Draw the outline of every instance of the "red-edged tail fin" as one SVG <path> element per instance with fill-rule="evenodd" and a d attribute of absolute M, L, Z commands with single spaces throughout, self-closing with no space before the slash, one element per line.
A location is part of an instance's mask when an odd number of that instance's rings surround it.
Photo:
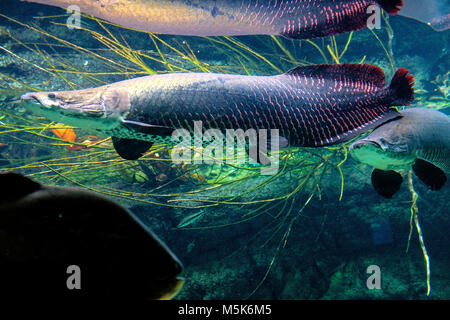
<path fill-rule="evenodd" d="M 408 70 L 404 68 L 399 68 L 395 73 L 391 81 L 389 88 L 393 97 L 393 105 L 396 106 L 409 105 L 413 102 L 414 98 L 414 79 L 413 75 L 409 74 Z"/>
<path fill-rule="evenodd" d="M 378 0 L 379 5 L 386 11 L 390 14 L 393 15 L 397 14 L 403 6 L 403 0 Z"/>

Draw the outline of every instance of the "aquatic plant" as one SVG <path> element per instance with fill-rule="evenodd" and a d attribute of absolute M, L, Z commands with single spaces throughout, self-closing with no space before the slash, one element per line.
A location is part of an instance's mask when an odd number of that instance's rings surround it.
<path fill-rule="evenodd" d="M 408 253 L 413 227 L 412 224 L 414 219 L 414 224 L 416 228 L 418 236 L 421 249 L 424 257 L 426 268 L 426 281 L 427 289 L 426 294 L 428 297 L 431 291 L 430 276 L 430 261 L 426 247 L 424 241 L 422 231 L 420 226 L 418 214 L 419 214 L 417 203 L 419 196 L 415 190 L 412 177 L 412 172 L 413 171 L 409 170 L 408 175 L 408 186 L 412 196 L 411 206 L 410 211 L 411 211 L 410 218 L 410 232 L 408 238 L 408 242 L 406 250 L 406 253 Z"/>

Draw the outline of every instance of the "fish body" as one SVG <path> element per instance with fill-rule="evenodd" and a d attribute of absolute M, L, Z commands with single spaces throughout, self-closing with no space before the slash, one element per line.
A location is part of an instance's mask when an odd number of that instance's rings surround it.
<path fill-rule="evenodd" d="M 241 129 L 245 131 L 249 129 L 278 129 L 280 134 L 291 146 L 318 147 L 345 141 L 398 115 L 396 111 L 390 110 L 391 106 L 409 104 L 413 99 L 413 79 L 406 69 L 398 69 L 389 86 L 385 86 L 384 72 L 376 66 L 345 64 L 340 65 L 323 65 L 300 67 L 278 76 L 250 76 L 197 73 L 155 75 L 122 81 L 98 88 L 73 91 L 49 92 L 34 92 L 23 95 L 22 99 L 29 109 L 52 120 L 80 127 L 89 128 L 103 132 L 111 136 L 136 141 L 125 147 L 131 149 L 148 149 L 151 145 L 141 145 L 138 141 L 146 141 L 150 143 L 167 141 L 175 129 L 185 129 L 192 133 L 195 129 L 194 122 L 201 121 L 203 129 Z"/>
<path fill-rule="evenodd" d="M 376 185 L 377 181 L 384 180 L 389 184 L 389 176 L 400 186 L 402 180 L 396 171 L 412 168 L 418 177 L 434 190 L 440 189 L 446 181 L 445 174 L 450 172 L 450 119 L 447 115 L 435 110 L 424 108 L 412 108 L 400 112 L 401 116 L 378 127 L 367 137 L 353 143 L 350 149 L 354 158 L 375 168 L 371 181 Z"/>
<path fill-rule="evenodd" d="M 183 266 L 169 248 L 131 213 L 116 202 L 95 193 L 76 188 L 53 186 L 43 186 L 19 174 L 8 173 L 0 175 L 0 183 L 2 190 L 0 200 L 0 268 L 1 296 L 33 295 L 58 297 L 62 296 L 96 298 L 130 297 L 144 299 L 167 299 L 173 297 L 182 287 L 184 280 L 179 277 Z M 65 270 L 72 265 L 78 266 L 81 272 L 80 277 L 81 289 L 71 291 L 65 284 L 70 275 Z"/>
<path fill-rule="evenodd" d="M 298 0 L 294 1 L 276 0 L 120 0 L 28 0 L 26 1 L 62 7 L 78 6 L 83 12 L 129 28 L 153 32 L 178 35 L 207 36 L 268 35 L 283 35 L 287 37 L 303 39 L 327 36 L 365 28 L 371 15 L 370 7 L 378 4 L 391 14 L 396 14 L 404 3 L 400 0 Z"/>

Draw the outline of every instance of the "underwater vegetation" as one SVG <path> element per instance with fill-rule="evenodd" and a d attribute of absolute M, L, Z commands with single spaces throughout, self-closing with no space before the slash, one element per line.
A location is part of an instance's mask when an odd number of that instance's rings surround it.
<path fill-rule="evenodd" d="M 136 161 L 126 161 L 116 154 L 110 137 L 90 130 L 50 121 L 27 111 L 18 101 L 25 92 L 72 90 L 94 87 L 146 75 L 201 72 L 247 75 L 277 75 L 296 67 L 314 64 L 368 63 L 381 66 L 389 79 L 398 67 L 407 67 L 416 78 L 415 101 L 419 105 L 448 112 L 448 31 L 438 33 L 421 24 L 399 17 L 384 15 L 382 29 L 366 30 L 312 40 L 291 40 L 276 35 L 244 37 L 180 37 L 128 30 L 91 16 L 83 15 L 81 29 L 68 31 L 66 25 L 68 14 L 58 8 L 48 9 L 35 5 L 36 10 L 20 15 L 11 8 L 0 12 L 0 172 L 18 172 L 44 185 L 77 186 L 115 199 L 128 208 L 168 244 L 184 264 L 186 282 L 177 299 L 253 298 L 300 299 L 390 298 L 415 299 L 450 297 L 448 286 L 450 279 L 445 272 L 450 262 L 445 228 L 450 222 L 448 215 L 448 184 L 438 193 L 432 193 L 414 182 L 415 176 L 408 172 L 408 182 L 389 203 L 377 195 L 369 184 L 372 167 L 353 161 L 348 149 L 355 140 L 319 149 L 293 147 L 280 150 L 279 172 L 271 176 L 261 176 L 261 165 L 207 164 L 174 164 L 170 157 L 172 146 L 156 143 Z M 365 286 L 367 266 L 380 265 L 383 272 L 383 290 L 370 292 Z M 202 150 L 192 148 L 192 158 L 199 157 Z M 419 36 L 407 32 L 412 28 L 418 31 Z"/>

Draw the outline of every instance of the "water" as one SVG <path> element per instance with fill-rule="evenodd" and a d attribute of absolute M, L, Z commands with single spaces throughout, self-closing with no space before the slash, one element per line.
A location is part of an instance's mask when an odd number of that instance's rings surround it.
<path fill-rule="evenodd" d="M 422 231 L 430 262 L 432 292 L 427 296 L 426 269 L 416 230 L 413 225 L 409 247 L 411 194 L 406 182 L 391 200 L 384 199 L 375 192 L 370 184 L 371 168 L 346 156 L 344 146 L 339 145 L 334 149 L 289 149 L 282 154 L 289 160 L 276 176 L 259 175 L 259 165 L 174 165 L 167 149 L 159 146 L 139 161 L 123 161 L 114 151 L 107 137 L 87 129 L 74 129 L 77 139 L 74 143 L 57 140 L 58 129 L 45 118 L 35 116 L 16 102 L 23 93 L 36 90 L 46 91 L 88 88 L 153 73 L 188 71 L 264 75 L 276 75 L 301 64 L 335 63 L 332 52 L 341 63 L 366 63 L 382 67 L 389 82 L 395 68 L 407 68 L 415 77 L 415 104 L 449 112 L 450 31 L 437 32 L 422 23 L 399 16 L 392 17 L 373 33 L 368 29 L 336 36 L 335 42 L 330 38 L 299 41 L 267 36 L 218 37 L 208 38 L 154 35 L 128 30 L 82 17 L 81 30 L 67 28 L 65 11 L 47 6 L 8 0 L 3 0 L 0 6 L 0 118 L 0 171 L 14 170 L 47 185 L 71 185 L 104 193 L 127 207 L 164 240 L 184 264 L 186 283 L 176 299 L 398 299 L 450 299 L 450 278 L 447 271 L 450 264 L 449 239 L 446 232 L 450 226 L 448 204 L 450 188 L 448 183 L 438 192 L 431 192 L 414 176 L 414 184 L 419 197 L 417 204 Z M 378 265 L 381 271 L 381 289 L 367 289 L 367 267 Z"/>

